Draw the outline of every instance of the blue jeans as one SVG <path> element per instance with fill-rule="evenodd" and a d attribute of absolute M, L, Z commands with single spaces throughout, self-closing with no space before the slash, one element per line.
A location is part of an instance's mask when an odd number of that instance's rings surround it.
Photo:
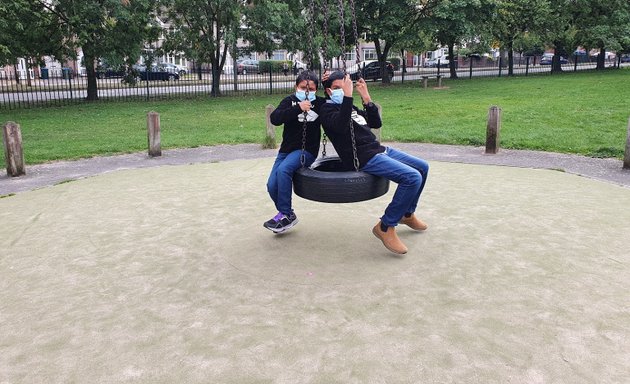
<path fill-rule="evenodd" d="M 407 154 L 401 151 L 388 147 L 386 151 L 375 156 L 368 161 L 360 170 L 373 175 L 381 176 L 398 184 L 398 186 L 391 202 L 386 209 L 384 215 L 380 218 L 383 224 L 389 226 L 396 226 L 405 214 L 415 212 L 421 194 L 425 185 L 429 169 L 429 164 L 424 160 Z"/>
<path fill-rule="evenodd" d="M 302 166 L 300 158 L 302 153 L 302 150 L 296 150 L 289 153 L 278 153 L 267 182 L 267 190 L 278 211 L 286 215 L 288 215 L 293 212 L 292 207 L 292 181 L 294 172 Z M 315 158 L 311 153 L 304 151 L 305 159 L 305 166 L 308 167 L 314 162 Z"/>

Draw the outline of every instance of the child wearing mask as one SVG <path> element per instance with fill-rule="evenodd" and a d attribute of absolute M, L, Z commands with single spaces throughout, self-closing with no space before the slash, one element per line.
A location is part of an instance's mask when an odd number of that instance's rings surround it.
<path fill-rule="evenodd" d="M 295 226 L 299 222 L 292 208 L 292 183 L 294 172 L 303 166 L 307 167 L 311 165 L 318 155 L 320 139 L 320 121 L 319 114 L 321 106 L 325 103 L 325 99 L 315 95 L 319 80 L 313 71 L 303 71 L 296 77 L 295 93 L 284 98 L 270 116 L 271 123 L 278 126 L 283 125 L 283 136 L 281 145 L 267 182 L 267 190 L 278 212 L 274 217 L 264 223 L 263 226 L 275 233 L 281 233 Z M 306 118 L 306 131 L 304 135 L 304 122 Z"/>
<path fill-rule="evenodd" d="M 361 97 L 365 111 L 361 111 L 353 105 L 353 84 L 349 76 L 339 71 L 331 73 L 324 82 L 325 91 L 330 98 L 321 109 L 322 126 L 347 170 L 354 170 L 354 157 L 350 126 L 351 120 L 355 138 L 356 153 L 361 171 L 388 179 L 398 184 L 395 194 L 380 220 L 373 228 L 373 233 L 389 251 L 403 255 L 408 249 L 397 236 L 395 228 L 399 223 L 404 224 L 417 231 L 424 231 L 428 226 L 414 214 L 427 179 L 429 164 L 424 160 L 407 154 L 399 150 L 381 145 L 369 128 L 381 128 L 381 120 L 377 106 L 372 101 L 364 79 L 359 79 L 356 83 L 356 90 Z"/>

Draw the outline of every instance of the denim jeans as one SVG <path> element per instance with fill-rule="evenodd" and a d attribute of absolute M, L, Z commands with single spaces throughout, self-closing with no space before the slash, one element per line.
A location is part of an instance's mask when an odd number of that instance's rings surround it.
<path fill-rule="evenodd" d="M 396 191 L 391 202 L 387 207 L 384 214 L 381 218 L 383 224 L 389 226 L 396 226 L 405 214 L 410 213 L 414 213 L 417 207 L 420 196 L 424 188 L 426 182 L 429 169 L 429 164 L 424 160 L 407 154 L 403 152 L 387 146 L 386 151 L 375 156 L 364 165 L 360 170 L 367 173 L 383 177 L 398 184 Z"/>
<path fill-rule="evenodd" d="M 288 216 L 292 211 L 292 181 L 294 172 L 302 166 L 300 158 L 302 153 L 302 150 L 296 150 L 289 153 L 278 153 L 267 182 L 267 190 L 278 211 Z M 315 158 L 311 153 L 304 151 L 305 161 L 305 166 L 308 167 L 314 162 Z"/>

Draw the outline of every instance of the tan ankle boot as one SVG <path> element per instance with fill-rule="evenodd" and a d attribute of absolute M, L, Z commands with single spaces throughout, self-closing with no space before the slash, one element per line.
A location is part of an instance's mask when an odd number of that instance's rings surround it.
<path fill-rule="evenodd" d="M 402 242 L 397 235 L 395 231 L 395 227 L 388 227 L 386 232 L 382 231 L 381 226 L 380 220 L 373 228 L 373 234 L 382 241 L 385 247 L 389 250 L 395 253 L 399 254 L 403 254 L 407 253 L 408 249 Z"/>
<path fill-rule="evenodd" d="M 428 227 L 428 225 L 417 217 L 414 213 L 409 217 L 407 217 L 403 216 L 399 223 L 404 224 L 415 230 L 420 231 L 426 230 Z"/>

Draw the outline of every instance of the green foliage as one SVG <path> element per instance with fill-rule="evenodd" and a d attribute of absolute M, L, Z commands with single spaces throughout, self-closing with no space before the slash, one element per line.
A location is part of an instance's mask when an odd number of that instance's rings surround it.
<path fill-rule="evenodd" d="M 499 104 L 503 111 L 501 146 L 507 148 L 540 150 L 596 156 L 622 156 L 627 132 L 629 88 L 618 85 L 626 83 L 630 70 L 620 70 L 522 78 L 483 78 L 457 82 L 447 80 L 448 90 L 425 90 L 413 82 L 387 87 L 369 83 L 371 97 L 383 107 L 383 141 L 425 142 L 447 144 L 480 145 L 484 142 L 488 107 Z M 146 151 L 146 113 L 154 110 L 160 112 L 162 127 L 162 145 L 164 149 L 222 144 L 263 143 L 266 135 L 265 108 L 268 104 L 276 105 L 284 95 L 249 97 L 204 98 L 156 102 L 119 102 L 84 104 L 79 106 L 11 111 L 0 111 L 0 121 L 17 121 L 21 125 L 26 160 L 28 164 L 109 154 Z M 4 156 L 0 151 L 0 168 L 4 167 Z"/>
<path fill-rule="evenodd" d="M 261 73 L 266 73 L 271 72 L 276 73 L 280 72 L 285 69 L 291 70 L 293 64 L 292 61 L 272 60 L 260 60 L 259 63 L 259 69 Z"/>
<path fill-rule="evenodd" d="M 62 42 L 65 37 L 58 25 L 58 21 L 53 13 L 49 11 L 40 3 L 24 0 L 15 0 L 0 3 L 0 65 L 9 64 L 14 64 L 18 58 L 26 58 L 28 66 L 40 64 L 41 57 L 46 55 L 59 56 L 63 55 Z"/>

